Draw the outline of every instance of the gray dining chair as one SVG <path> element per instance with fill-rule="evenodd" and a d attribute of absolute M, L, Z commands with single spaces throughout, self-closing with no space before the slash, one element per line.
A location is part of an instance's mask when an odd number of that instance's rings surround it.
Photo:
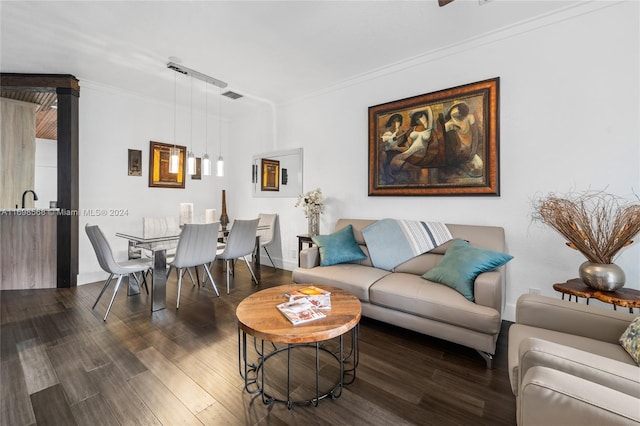
<path fill-rule="evenodd" d="M 267 249 L 267 245 L 271 244 L 274 237 L 277 214 L 269 214 L 261 213 L 257 216 L 259 217 L 259 222 L 257 230 L 257 234 L 260 238 L 259 244 L 265 251 L 274 269 L 275 269 L 275 265 Z"/>
<path fill-rule="evenodd" d="M 241 257 L 245 262 L 255 283 L 258 284 L 258 281 L 246 257 L 254 252 L 259 218 L 251 220 L 234 220 L 232 227 L 227 238 L 226 244 L 223 250 L 218 254 L 217 258 L 226 261 L 226 276 L 227 292 L 229 295 L 230 289 L 230 271 L 232 267 L 230 263 Z"/>
<path fill-rule="evenodd" d="M 114 290 L 103 320 L 106 320 L 124 276 L 133 275 L 139 286 L 143 281 L 148 294 L 148 288 L 143 274 L 152 267 L 152 261 L 149 259 L 136 259 L 119 262 L 115 260 L 112 250 L 106 238 L 100 228 L 96 225 L 86 224 L 85 229 L 96 254 L 99 264 L 104 271 L 110 274 L 103 287 L 92 308 L 93 310 L 111 282 L 114 276 L 118 276 Z M 140 273 L 140 278 L 135 276 L 136 273 Z"/>
<path fill-rule="evenodd" d="M 210 272 L 209 264 L 215 261 L 216 256 L 219 222 L 204 224 L 193 224 L 185 223 L 183 227 L 177 247 L 175 257 L 170 266 L 176 269 L 178 277 L 178 284 L 176 309 L 179 309 L 181 290 L 182 278 L 185 272 L 189 270 L 188 268 L 202 266 L 206 275 L 212 282 L 212 286 L 217 296 L 220 296 L 216 285 Z M 205 279 L 202 284 L 206 283 Z"/>

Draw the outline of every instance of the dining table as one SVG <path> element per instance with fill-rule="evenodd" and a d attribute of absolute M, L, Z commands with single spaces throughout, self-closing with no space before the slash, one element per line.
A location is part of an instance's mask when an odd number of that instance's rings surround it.
<path fill-rule="evenodd" d="M 146 249 L 152 252 L 153 264 L 152 271 L 151 302 L 151 311 L 154 312 L 166 308 L 166 285 L 167 277 L 166 273 L 167 265 L 166 257 L 167 243 L 172 242 L 176 242 L 180 239 L 180 234 L 154 237 L 146 237 L 124 233 L 116 233 L 116 236 L 127 239 L 130 245 L 140 248 Z M 130 287 L 129 295 L 132 291 Z"/>
<path fill-rule="evenodd" d="M 131 247 L 146 249 L 152 252 L 153 265 L 152 270 L 151 301 L 151 313 L 166 308 L 167 256 L 166 252 L 168 244 L 174 242 L 176 246 L 180 237 L 180 233 L 153 237 L 145 237 L 135 234 L 131 234 L 122 232 L 118 232 L 114 235 L 128 240 Z M 260 268 L 260 236 L 256 234 L 255 249 L 253 255 L 253 261 L 256 275 L 259 280 Z M 220 230 L 219 237 L 219 242 L 224 243 L 229 234 L 230 230 Z M 139 287 L 133 287 L 130 283 L 128 291 L 128 295 L 139 293 Z M 269 227 L 259 226 L 257 231 L 261 231 Z M 220 244 L 219 251 L 223 248 L 225 244 Z"/>

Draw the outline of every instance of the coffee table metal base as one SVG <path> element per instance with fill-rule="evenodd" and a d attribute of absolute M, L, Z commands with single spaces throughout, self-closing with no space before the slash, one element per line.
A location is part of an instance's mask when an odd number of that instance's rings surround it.
<path fill-rule="evenodd" d="M 341 397 L 343 386 L 351 384 L 355 380 L 359 357 L 358 343 L 359 339 L 359 324 L 350 330 L 351 336 L 351 347 L 345 355 L 344 340 L 345 334 L 338 336 L 338 348 L 335 352 L 326 347 L 325 342 L 290 344 L 278 347 L 274 343 L 253 337 L 254 350 L 259 355 L 255 363 L 249 362 L 247 351 L 247 333 L 238 327 L 239 365 L 239 371 L 245 382 L 244 388 L 248 393 L 260 395 L 263 403 L 267 405 L 278 403 L 286 404 L 289 410 L 295 405 L 310 405 L 317 406 L 319 401 L 328 397 L 335 399 Z M 315 352 L 315 395 L 309 399 L 297 400 L 292 400 L 291 377 L 291 351 L 302 348 L 312 348 Z M 265 391 L 265 372 L 268 359 L 280 354 L 286 354 L 287 358 L 286 393 L 286 399 L 278 398 Z M 339 365 L 339 376 L 335 385 L 328 392 L 320 393 L 320 352 L 329 354 Z"/>

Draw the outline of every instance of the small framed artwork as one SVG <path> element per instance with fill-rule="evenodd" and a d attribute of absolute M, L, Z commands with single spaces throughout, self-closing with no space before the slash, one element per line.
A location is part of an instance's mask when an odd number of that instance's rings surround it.
<path fill-rule="evenodd" d="M 191 177 L 192 180 L 201 180 L 201 159 L 200 157 L 196 157 L 195 160 L 195 172 Z"/>
<path fill-rule="evenodd" d="M 174 188 L 185 188 L 185 182 L 186 172 L 185 167 L 186 147 L 184 146 L 169 144 L 152 141 L 150 143 L 150 154 L 149 187 Z M 169 173 L 170 149 L 174 147 L 178 149 L 179 155 L 179 164 L 178 173 Z"/>
<path fill-rule="evenodd" d="M 142 151 L 138 150 L 128 149 L 128 176 L 142 176 Z"/>
<path fill-rule="evenodd" d="M 499 195 L 499 77 L 418 96 L 369 107 L 369 195 L 396 195 L 400 196 L 423 195 Z"/>
<path fill-rule="evenodd" d="M 261 159 L 262 172 L 261 191 L 279 191 L 279 186 L 280 162 L 276 160 L 266 159 Z"/>

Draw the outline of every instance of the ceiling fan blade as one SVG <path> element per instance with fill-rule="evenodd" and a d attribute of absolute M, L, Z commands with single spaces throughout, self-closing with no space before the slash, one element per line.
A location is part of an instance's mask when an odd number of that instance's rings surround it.
<path fill-rule="evenodd" d="M 452 2 L 454 0 L 438 0 L 439 6 L 442 7 Z"/>

